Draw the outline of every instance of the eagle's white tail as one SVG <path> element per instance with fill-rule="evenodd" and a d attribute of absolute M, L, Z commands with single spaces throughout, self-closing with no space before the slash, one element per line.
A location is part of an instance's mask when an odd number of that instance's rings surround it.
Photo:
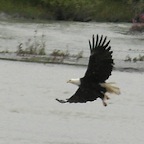
<path fill-rule="evenodd" d="M 119 95 L 120 93 L 120 89 L 118 87 L 111 85 L 115 83 L 101 83 L 100 85 L 105 88 L 106 88 L 107 92 L 109 93 L 113 93 Z"/>

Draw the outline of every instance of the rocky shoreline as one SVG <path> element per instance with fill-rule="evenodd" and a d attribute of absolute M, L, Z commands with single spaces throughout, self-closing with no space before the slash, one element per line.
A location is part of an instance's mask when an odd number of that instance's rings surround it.
<path fill-rule="evenodd" d="M 65 57 L 59 56 L 43 55 L 18 55 L 15 53 L 0 53 L 0 60 L 7 60 L 16 61 L 27 62 L 42 63 L 47 64 L 45 63 L 54 64 L 63 64 L 68 65 L 83 66 L 87 66 L 88 62 L 88 57 L 77 58 L 72 56 Z M 137 72 L 144 72 L 144 62 L 142 61 L 133 62 L 121 60 L 115 59 L 114 61 L 115 63 L 114 70 L 122 71 Z"/>

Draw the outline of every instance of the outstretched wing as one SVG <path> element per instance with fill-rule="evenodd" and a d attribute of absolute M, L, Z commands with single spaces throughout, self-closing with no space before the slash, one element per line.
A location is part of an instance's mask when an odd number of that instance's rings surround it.
<path fill-rule="evenodd" d="M 111 46 L 109 46 L 110 41 L 106 42 L 107 41 L 107 37 L 104 37 L 103 39 L 103 34 L 99 39 L 99 36 L 97 35 L 95 40 L 94 34 L 92 37 L 92 41 L 91 43 L 89 39 L 89 43 L 91 55 L 90 55 L 88 67 L 84 77 L 83 76 L 83 80 L 90 81 L 92 81 L 96 83 L 103 82 L 107 79 L 108 79 L 111 74 L 113 67 L 113 62 L 112 55 Z"/>
<path fill-rule="evenodd" d="M 73 96 L 72 95 L 69 99 L 65 100 L 62 100 L 56 99 L 58 102 L 63 103 L 68 103 L 66 102 L 73 103 L 86 103 L 88 101 L 93 101 L 97 99 L 99 97 L 103 97 L 103 95 L 100 91 L 96 91 L 95 89 L 84 88 L 84 89 L 81 87 L 78 88 L 78 89 Z"/>

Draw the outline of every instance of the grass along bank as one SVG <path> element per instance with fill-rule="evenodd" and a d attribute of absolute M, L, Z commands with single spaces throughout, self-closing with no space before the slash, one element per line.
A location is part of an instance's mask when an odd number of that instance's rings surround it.
<path fill-rule="evenodd" d="M 82 21 L 91 21 L 89 20 L 96 21 L 104 21 L 119 22 L 123 21 L 127 22 L 132 20 L 130 19 L 134 16 L 135 12 L 132 0 L 127 0 L 129 1 L 123 0 L 119 1 L 111 0 L 96 0 L 98 1 L 92 0 L 20 0 L 1 0 L 0 5 L 0 12 L 3 12 L 15 18 L 37 19 L 60 20 Z M 136 8 L 139 9 L 141 8 Z"/>

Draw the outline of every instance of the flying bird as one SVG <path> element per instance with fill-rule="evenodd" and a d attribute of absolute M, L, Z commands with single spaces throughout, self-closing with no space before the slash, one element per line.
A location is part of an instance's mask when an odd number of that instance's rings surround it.
<path fill-rule="evenodd" d="M 106 100 L 110 98 L 107 95 L 107 93 L 113 93 L 119 95 L 120 93 L 120 89 L 112 84 L 115 84 L 113 83 L 109 83 L 105 81 L 109 78 L 113 69 L 114 63 L 112 56 L 113 51 L 111 51 L 111 46 L 109 46 L 111 40 L 107 41 L 107 36 L 103 37 L 103 35 L 100 36 L 96 35 L 96 39 L 94 35 L 92 37 L 92 41 L 89 40 L 90 55 L 89 60 L 88 66 L 85 74 L 84 77 L 76 79 L 71 79 L 67 82 L 74 84 L 78 86 L 78 88 L 76 92 L 69 98 L 65 100 L 56 99 L 58 102 L 63 103 L 85 103 L 88 101 L 93 101 L 99 98 L 101 99 L 104 106 L 107 106 Z"/>

